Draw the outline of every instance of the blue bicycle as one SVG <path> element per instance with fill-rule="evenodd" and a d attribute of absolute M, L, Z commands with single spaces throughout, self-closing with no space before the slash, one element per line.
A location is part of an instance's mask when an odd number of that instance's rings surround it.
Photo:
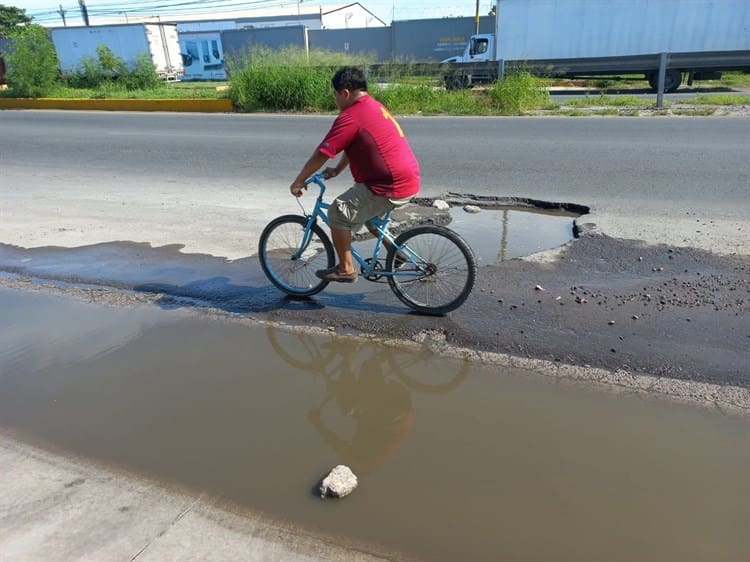
<path fill-rule="evenodd" d="M 352 247 L 352 255 L 365 279 L 375 282 L 385 278 L 395 295 L 405 304 L 416 311 L 426 314 L 441 315 L 456 309 L 464 303 L 473 288 L 477 272 L 476 260 L 470 247 L 458 234 L 447 228 L 433 224 L 417 226 L 394 237 L 387 229 L 391 213 L 369 220 L 377 233 L 377 237 L 372 256 L 366 259 Z M 303 210 L 303 215 L 284 215 L 275 219 L 264 228 L 259 241 L 259 258 L 263 271 L 274 286 L 291 296 L 308 297 L 321 291 L 329 284 L 315 275 L 316 270 L 333 267 L 336 262 L 336 255 L 330 239 L 318 222 L 328 223 L 326 210 L 331 206 L 323 200 L 326 187 L 323 174 L 315 174 L 305 184 L 316 184 L 320 191 L 310 215 Z M 385 246 L 386 252 L 384 261 L 380 255 Z"/>

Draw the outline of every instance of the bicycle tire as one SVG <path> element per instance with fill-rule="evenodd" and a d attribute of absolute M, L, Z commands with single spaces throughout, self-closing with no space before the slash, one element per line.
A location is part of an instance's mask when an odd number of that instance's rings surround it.
<path fill-rule="evenodd" d="M 409 261 L 399 267 L 398 272 L 414 271 L 414 276 L 395 275 L 387 277 L 391 289 L 402 302 L 414 310 L 424 314 L 443 315 L 459 307 L 465 302 L 474 286 L 477 269 L 475 256 L 466 242 L 455 232 L 445 227 L 434 225 L 423 225 L 407 231 L 398 236 L 395 241 L 397 247 L 408 247 L 406 254 L 419 256 L 418 268 Z M 386 271 L 394 271 L 396 252 L 395 246 L 389 250 L 386 260 Z"/>
<path fill-rule="evenodd" d="M 315 277 L 315 270 L 331 268 L 335 265 L 335 253 L 330 239 L 317 223 L 312 225 L 310 241 L 300 258 L 294 259 L 294 255 L 300 246 L 308 218 L 300 215 L 284 215 L 273 220 L 265 228 L 260 236 L 258 254 L 261 266 L 269 281 L 280 290 L 292 296 L 305 297 L 315 295 L 327 286 L 328 282 Z"/>
<path fill-rule="evenodd" d="M 440 356 L 427 348 L 418 351 L 394 349 L 388 358 L 390 372 L 396 376 L 407 388 L 421 393 L 436 394 L 441 394 L 449 392 L 455 389 L 466 379 L 470 372 L 470 362 L 466 359 L 448 359 Z M 446 373 L 446 363 L 453 363 L 457 370 Z"/>
<path fill-rule="evenodd" d="M 336 337 L 335 332 L 324 335 L 312 334 L 302 332 L 286 330 L 268 325 L 266 333 L 272 348 L 278 357 L 291 366 L 299 370 L 311 371 L 315 374 L 323 373 L 325 367 L 335 359 L 337 353 L 333 348 L 332 343 Z M 284 341 L 288 342 L 288 345 L 284 345 Z"/>

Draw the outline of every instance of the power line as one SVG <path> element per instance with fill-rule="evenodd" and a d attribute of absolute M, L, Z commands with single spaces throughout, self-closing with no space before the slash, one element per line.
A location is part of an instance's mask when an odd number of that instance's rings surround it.
<path fill-rule="evenodd" d="M 271 0 L 246 0 L 242 1 L 232 0 L 196 0 L 164 2 L 164 0 L 134 0 L 133 2 L 121 3 L 106 3 L 94 5 L 88 7 L 90 14 L 126 11 L 143 11 L 148 10 L 159 11 L 175 9 L 182 12 L 186 6 L 199 5 L 213 8 L 234 7 L 238 8 L 247 7 L 276 7 L 293 3 L 289 1 Z M 37 10 L 28 10 L 27 14 L 33 17 L 58 13 L 49 9 L 39 9 Z M 78 7 L 67 6 L 63 9 L 74 10 Z"/>

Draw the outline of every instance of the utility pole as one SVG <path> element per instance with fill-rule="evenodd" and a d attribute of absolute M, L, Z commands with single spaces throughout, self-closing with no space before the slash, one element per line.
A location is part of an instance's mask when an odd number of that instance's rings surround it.
<path fill-rule="evenodd" d="M 81 10 L 81 14 L 85 25 L 88 26 L 90 25 L 89 18 L 86 5 L 85 4 L 85 0 L 78 0 L 79 5 Z"/>
<path fill-rule="evenodd" d="M 59 13 L 62 19 L 64 27 L 65 25 L 66 27 L 66 20 L 65 16 L 66 12 L 63 8 L 62 4 L 60 4 L 58 13 Z"/>
<path fill-rule="evenodd" d="M 475 34 L 479 34 L 479 25 L 480 21 L 479 6 L 479 0 L 476 0 L 475 22 Z"/>

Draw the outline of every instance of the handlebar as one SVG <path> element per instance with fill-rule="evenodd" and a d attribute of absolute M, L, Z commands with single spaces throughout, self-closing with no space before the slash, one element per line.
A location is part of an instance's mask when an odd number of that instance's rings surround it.
<path fill-rule="evenodd" d="M 312 182 L 319 186 L 320 190 L 319 197 L 322 198 L 326 188 L 326 183 L 322 180 L 329 179 L 325 173 L 321 172 L 313 175 L 305 181 L 305 185 L 310 185 Z"/>
<path fill-rule="evenodd" d="M 318 173 L 314 174 L 304 182 L 307 186 L 311 183 L 315 183 L 319 185 L 325 185 L 323 180 L 329 179 L 329 176 L 323 172 Z"/>

